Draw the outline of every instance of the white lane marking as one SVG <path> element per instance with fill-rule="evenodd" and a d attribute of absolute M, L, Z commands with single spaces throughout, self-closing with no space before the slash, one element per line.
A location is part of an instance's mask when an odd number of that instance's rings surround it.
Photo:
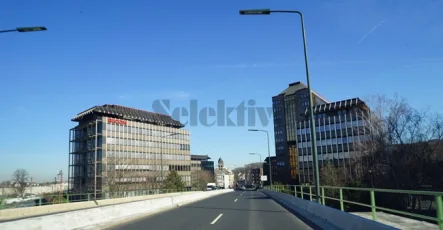
<path fill-rule="evenodd" d="M 234 202 L 235 202 L 239 199 L 235 199 Z"/>
<path fill-rule="evenodd" d="M 211 225 L 215 224 L 222 216 L 223 214 L 222 213 L 218 215 L 211 223 Z"/>

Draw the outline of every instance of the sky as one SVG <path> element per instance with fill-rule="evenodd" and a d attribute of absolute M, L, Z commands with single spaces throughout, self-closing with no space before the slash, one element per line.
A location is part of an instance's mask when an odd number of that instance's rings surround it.
<path fill-rule="evenodd" d="M 300 0 L 296 1 L 246 0 L 205 1 L 199 0 L 128 1 L 98 0 L 55 1 L 3 0 L 0 9 L 0 30 L 24 26 L 47 26 L 46 32 L 18 33 L 0 33 L 0 128 L 0 181 L 10 179 L 14 170 L 20 168 L 27 169 L 35 181 L 52 180 L 61 168 L 67 176 L 68 160 L 68 130 L 77 124 L 70 120 L 78 113 L 95 105 L 116 104 L 152 111 L 156 100 L 169 100 L 171 111 L 190 109 L 192 100 L 197 102 L 196 111 L 204 111 L 204 107 L 217 108 L 217 100 L 223 100 L 226 107 L 235 107 L 252 99 L 256 103 L 250 111 L 263 111 L 272 106 L 271 98 L 285 89 L 290 82 L 306 81 L 300 18 L 297 14 L 283 14 L 239 16 L 238 9 L 269 8 L 279 10 L 298 10 L 304 13 L 312 88 L 330 101 L 359 97 L 363 99 L 376 94 L 391 96 L 395 94 L 407 98 L 410 104 L 417 108 L 428 108 L 436 112 L 443 112 L 443 105 L 440 101 L 443 77 L 443 0 Z M 191 131 L 191 154 L 208 154 L 215 162 L 220 156 L 228 167 L 234 167 L 257 161 L 259 157 L 247 154 L 253 152 L 262 154 L 263 160 L 267 155 L 266 133 L 260 132 L 247 132 L 248 127 L 270 131 L 271 155 L 275 153 L 272 117 L 260 121 L 257 117 L 253 126 L 238 123 L 235 111 L 230 117 L 235 122 L 235 126 L 199 124 L 185 127 Z M 182 116 L 181 121 L 185 124 L 189 119 Z"/>

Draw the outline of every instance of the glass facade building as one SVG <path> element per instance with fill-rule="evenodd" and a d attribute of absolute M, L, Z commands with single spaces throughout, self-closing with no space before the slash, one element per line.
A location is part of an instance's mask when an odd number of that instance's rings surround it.
<path fill-rule="evenodd" d="M 148 189 L 156 187 L 167 176 L 169 171 L 174 170 L 178 172 L 187 186 L 191 186 L 190 140 L 189 131 L 182 129 L 184 125 L 168 116 L 116 105 L 104 105 L 94 107 L 79 114 L 72 120 L 80 123 L 75 127 L 71 129 L 69 135 L 69 189 L 71 193 L 93 193 L 112 192 L 116 190 L 127 190 Z"/>
<path fill-rule="evenodd" d="M 273 104 L 274 129 L 276 157 L 276 169 L 277 173 L 275 177 L 273 175 L 273 181 L 280 182 L 287 184 L 291 184 L 298 183 L 299 175 L 298 177 L 299 166 L 297 142 L 297 123 L 306 120 L 304 113 L 309 105 L 309 92 L 306 85 L 300 82 L 290 83 L 285 90 L 278 95 L 272 98 Z M 313 96 L 314 104 L 317 105 L 328 103 L 328 101 L 315 92 L 313 92 Z"/>

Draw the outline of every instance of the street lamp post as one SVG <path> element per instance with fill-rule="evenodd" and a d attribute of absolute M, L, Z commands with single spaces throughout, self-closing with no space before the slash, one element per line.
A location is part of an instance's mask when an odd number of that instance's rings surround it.
<path fill-rule="evenodd" d="M 247 131 L 262 132 L 266 132 L 267 136 L 268 153 L 268 157 L 269 165 L 268 163 L 269 169 L 269 180 L 271 188 L 272 188 L 272 178 L 271 167 L 271 163 L 270 148 L 269 135 L 268 131 L 264 130 L 254 129 L 250 129 Z"/>
<path fill-rule="evenodd" d="M 41 31 L 45 31 L 48 29 L 45 27 L 18 27 L 14 29 L 4 30 L 0 30 L 0 33 L 13 32 L 34 32 Z"/>
<path fill-rule="evenodd" d="M 162 138 L 161 141 L 160 149 L 161 161 L 161 176 L 162 184 L 164 179 L 163 176 L 163 138 L 173 136 L 178 134 L 176 133 L 171 133 L 173 134 L 168 134 L 161 137 Z"/>
<path fill-rule="evenodd" d="M 310 77 L 308 65 L 308 61 L 307 46 L 305 29 L 304 22 L 304 18 L 303 14 L 299 11 L 293 10 L 281 10 L 259 9 L 252 10 L 239 10 L 240 15 L 269 15 L 272 13 L 294 13 L 299 15 L 301 19 L 301 27 L 303 40 L 304 52 L 305 69 L 309 94 L 309 110 L 310 120 L 311 144 L 311 148 L 313 151 L 314 173 L 315 177 L 315 186 L 316 198 L 317 202 L 320 202 L 319 195 L 320 197 L 320 185 L 319 176 L 318 157 L 316 141 L 316 135 L 314 115 L 313 106 L 313 97 L 312 90 L 310 82 Z"/>

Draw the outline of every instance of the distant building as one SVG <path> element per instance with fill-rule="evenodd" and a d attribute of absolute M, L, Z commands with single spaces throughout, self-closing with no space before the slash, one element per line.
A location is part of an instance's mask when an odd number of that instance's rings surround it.
<path fill-rule="evenodd" d="M 231 188 L 234 182 L 234 175 L 232 171 L 224 167 L 224 161 L 220 158 L 219 157 L 218 163 L 218 167 L 214 170 L 215 174 L 216 183 L 217 187 L 222 188 Z"/>
<path fill-rule="evenodd" d="M 168 174 L 172 170 L 177 171 L 187 186 L 191 185 L 190 171 L 191 171 L 189 131 L 182 129 L 184 125 L 169 116 L 123 106 L 106 104 L 101 106 L 95 106 L 75 116 L 72 120 L 79 123 L 69 131 L 69 190 L 73 193 L 92 193 L 97 192 L 98 194 L 120 190 L 129 190 L 144 189 L 151 184 L 159 184 Z"/>
<path fill-rule="evenodd" d="M 271 158 L 271 168 L 272 178 L 273 182 L 277 182 L 279 178 L 277 176 L 277 169 L 276 158 L 277 157 L 273 156 Z M 264 180 L 263 185 L 269 185 L 270 178 L 269 175 L 269 157 L 267 157 L 264 162 L 263 167 L 263 175 L 267 176 L 267 181 L 265 181 Z"/>
<path fill-rule="evenodd" d="M 258 185 L 261 184 L 261 176 L 263 172 L 263 168 L 251 168 L 249 171 L 249 182 L 252 184 Z"/>
<path fill-rule="evenodd" d="M 211 172 L 213 175 L 214 171 L 214 161 L 209 161 L 211 158 L 207 155 L 191 155 L 191 171 L 196 171 L 200 170 L 207 171 Z"/>

